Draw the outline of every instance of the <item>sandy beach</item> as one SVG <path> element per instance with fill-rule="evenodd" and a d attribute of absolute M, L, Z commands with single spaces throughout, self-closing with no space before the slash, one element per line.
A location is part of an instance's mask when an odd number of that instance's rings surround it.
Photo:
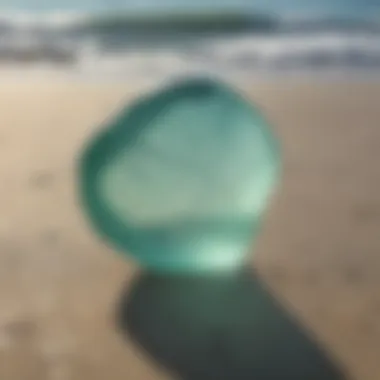
<path fill-rule="evenodd" d="M 129 344 L 116 328 L 114 321 L 115 308 L 122 289 L 132 278 L 137 268 L 105 246 L 91 231 L 78 206 L 75 179 L 76 158 L 84 141 L 124 104 L 142 91 L 138 84 L 82 83 L 49 78 L 36 81 L 5 81 L 0 90 L 0 380 L 156 380 L 169 378 L 140 355 L 133 344 Z M 272 205 L 253 260 L 264 280 L 288 309 L 295 313 L 305 326 L 316 334 L 321 343 L 355 380 L 378 380 L 380 376 L 380 169 L 380 83 L 282 80 L 277 83 L 253 81 L 241 89 L 262 107 L 282 141 L 285 161 L 284 179 Z"/>

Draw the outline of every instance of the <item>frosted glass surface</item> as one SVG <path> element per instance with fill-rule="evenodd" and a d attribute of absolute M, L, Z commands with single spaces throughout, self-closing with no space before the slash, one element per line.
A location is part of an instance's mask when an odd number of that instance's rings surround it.
<path fill-rule="evenodd" d="M 279 176 L 280 159 L 278 146 L 267 123 L 258 110 L 226 85 L 207 79 L 193 79 L 176 83 L 140 100 L 121 112 L 86 148 L 81 161 L 81 181 L 84 206 L 97 230 L 122 251 L 134 256 L 141 264 L 152 269 L 176 271 L 230 270 L 240 266 L 259 227 L 260 221 Z"/>

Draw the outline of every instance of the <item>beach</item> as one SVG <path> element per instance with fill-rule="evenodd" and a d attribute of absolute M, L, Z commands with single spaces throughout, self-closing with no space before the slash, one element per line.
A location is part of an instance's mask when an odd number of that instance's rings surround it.
<path fill-rule="evenodd" d="M 3 80 L 0 92 L 0 377 L 4 380 L 104 380 L 152 380 L 167 379 L 168 375 L 154 366 L 119 331 L 115 322 L 115 312 L 122 290 L 133 277 L 138 267 L 107 247 L 92 231 L 81 211 L 77 197 L 76 160 L 85 141 L 102 126 L 104 122 L 145 89 L 138 81 L 114 83 L 56 79 L 51 75 L 34 80 L 22 80 L 15 75 L 14 80 Z M 306 78 L 274 81 L 246 80 L 238 86 L 253 101 L 260 105 L 282 142 L 284 161 L 283 179 L 272 204 L 252 260 L 263 280 L 288 310 L 296 316 L 306 328 L 315 333 L 321 344 L 354 380 L 378 380 L 380 371 L 380 237 L 380 127 L 380 81 L 320 81 Z"/>

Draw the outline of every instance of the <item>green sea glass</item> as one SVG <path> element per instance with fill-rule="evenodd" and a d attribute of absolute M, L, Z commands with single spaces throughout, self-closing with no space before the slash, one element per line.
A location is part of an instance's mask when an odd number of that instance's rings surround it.
<path fill-rule="evenodd" d="M 148 269 L 167 272 L 178 272 L 231 271 L 241 267 L 259 229 L 261 218 L 267 207 L 270 196 L 279 178 L 281 161 L 277 141 L 272 134 L 269 126 L 259 111 L 227 85 L 210 79 L 193 78 L 180 81 L 143 98 L 124 110 L 98 135 L 86 146 L 80 161 L 80 184 L 84 208 L 97 231 L 121 251 L 134 257 L 140 264 Z"/>

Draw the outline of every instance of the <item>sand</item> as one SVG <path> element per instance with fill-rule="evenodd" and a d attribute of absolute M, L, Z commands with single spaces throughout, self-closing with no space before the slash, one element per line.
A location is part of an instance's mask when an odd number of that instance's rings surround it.
<path fill-rule="evenodd" d="M 131 343 L 121 336 L 114 323 L 115 309 L 122 289 L 132 278 L 136 268 L 109 249 L 94 235 L 80 211 L 75 192 L 75 162 L 83 142 L 126 102 L 142 90 L 139 86 L 124 84 L 103 84 L 56 81 L 49 79 L 34 81 L 5 81 L 0 89 L 0 380 L 102 380 L 106 378 L 140 380 L 168 379 L 166 375 L 142 357 Z M 380 85 L 375 83 L 331 83 L 283 81 L 279 83 L 245 83 L 243 90 L 261 105 L 283 142 L 285 165 L 283 182 L 274 200 L 255 254 L 254 263 L 265 281 L 289 310 L 296 314 L 305 326 L 314 332 L 323 345 L 354 379 L 378 380 L 380 376 L 380 178 Z"/>

